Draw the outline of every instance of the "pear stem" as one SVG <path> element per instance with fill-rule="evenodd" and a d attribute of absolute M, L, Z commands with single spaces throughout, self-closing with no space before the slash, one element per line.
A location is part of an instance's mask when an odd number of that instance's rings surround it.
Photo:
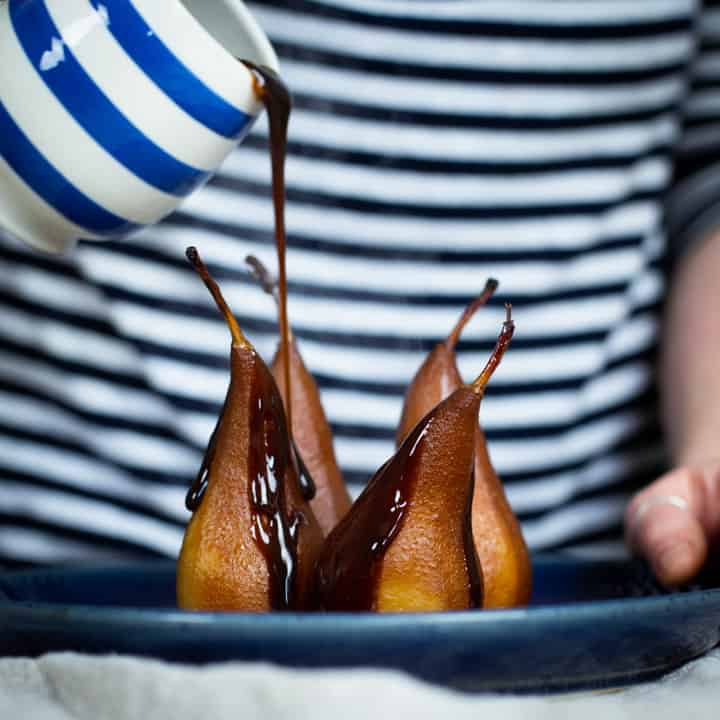
<path fill-rule="evenodd" d="M 478 309 L 486 303 L 498 288 L 498 281 L 493 278 L 489 278 L 482 293 L 466 307 L 454 328 L 445 341 L 445 345 L 448 350 L 453 352 L 466 325 Z"/>
<path fill-rule="evenodd" d="M 273 297 L 278 311 L 280 307 L 279 300 L 277 293 L 277 282 L 263 263 L 255 255 L 248 255 L 245 259 L 246 264 L 251 268 L 251 273 L 260 286 L 265 293 Z M 292 329 L 288 324 L 288 332 L 291 342 L 293 339 L 293 334 Z"/>
<path fill-rule="evenodd" d="M 515 327 L 511 312 L 512 308 L 510 303 L 505 303 L 506 317 L 496 343 L 496 345 L 484 369 L 472 384 L 473 391 L 478 395 L 482 395 L 491 377 L 501 361 L 509 345 L 513 335 Z"/>
<path fill-rule="evenodd" d="M 243 334 L 235 318 L 225 300 L 217 284 L 210 275 L 209 271 L 200 257 L 198 250 L 193 246 L 186 248 L 186 256 L 195 270 L 204 282 L 210 292 L 228 325 L 232 336 L 232 346 L 241 348 L 252 349 L 252 345 Z"/>
<path fill-rule="evenodd" d="M 279 301 L 277 295 L 277 282 L 272 276 L 270 272 L 264 264 L 254 255 L 248 255 L 245 259 L 246 264 L 250 267 L 251 273 L 264 292 L 273 297 L 277 306 L 279 306 Z"/>

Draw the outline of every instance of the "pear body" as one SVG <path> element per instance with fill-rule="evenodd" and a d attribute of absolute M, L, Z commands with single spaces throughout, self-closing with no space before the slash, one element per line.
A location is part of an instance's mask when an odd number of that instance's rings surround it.
<path fill-rule="evenodd" d="M 470 530 L 474 436 L 479 399 L 469 388 L 462 387 L 420 420 L 394 455 L 377 472 L 347 514 L 326 540 L 318 564 L 316 579 L 317 601 L 321 609 L 344 611 L 414 612 L 465 609 L 482 603 L 482 580 Z"/>
<path fill-rule="evenodd" d="M 281 399 L 269 369 L 253 349 L 233 347 L 231 353 L 231 378 L 225 404 L 206 456 L 206 486 L 186 530 L 177 568 L 177 597 L 179 606 L 186 609 L 261 611 L 306 608 L 314 565 L 322 542 L 321 531 L 308 504 L 302 496 L 290 446 Z"/>
<path fill-rule="evenodd" d="M 292 415 L 292 433 L 298 451 L 315 485 L 315 494 L 310 503 L 324 536 L 328 535 L 350 508 L 352 502 L 337 462 L 333 446 L 332 432 L 323 409 L 317 384 L 305 365 L 294 338 L 289 345 L 289 354 Z M 282 353 L 278 349 L 272 363 L 272 372 L 284 402 L 286 401 L 285 377 Z"/>
<path fill-rule="evenodd" d="M 486 583 L 483 607 L 488 609 L 523 606 L 529 604 L 532 587 L 532 570 L 529 552 L 518 521 L 508 501 L 501 481 L 490 461 L 484 434 L 478 425 L 476 433 L 474 471 L 475 480 L 472 507 L 472 532 L 476 550 L 482 566 Z"/>
<path fill-rule="evenodd" d="M 502 483 L 490 460 L 484 435 L 478 424 L 476 431 L 473 469 L 474 481 L 472 508 L 472 534 L 484 581 L 484 608 L 499 608 L 526 605 L 531 597 L 532 573 L 529 553 L 519 524 L 506 497 Z M 462 384 L 454 353 L 445 343 L 440 343 L 430 353 L 415 375 L 406 393 L 402 414 L 396 437 L 399 444 L 417 420 Z"/>

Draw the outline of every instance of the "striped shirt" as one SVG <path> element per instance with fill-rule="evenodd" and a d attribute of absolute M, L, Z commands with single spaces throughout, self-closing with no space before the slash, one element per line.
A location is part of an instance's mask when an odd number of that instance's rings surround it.
<path fill-rule="evenodd" d="M 671 248 L 680 251 L 720 220 L 720 11 L 689 0 L 535 0 L 266 0 L 248 4 L 280 55 L 282 73 L 294 95 L 287 168 L 289 316 L 306 363 L 319 383 L 341 466 L 354 495 L 391 453 L 405 387 L 429 350 L 447 335 L 462 309 L 492 275 L 501 282 L 497 295 L 467 326 L 458 348 L 459 366 L 466 380 L 478 373 L 493 346 L 507 300 L 512 303 L 518 331 L 489 388 L 480 411 L 492 458 L 533 550 L 617 540 L 627 495 L 660 473 L 665 464 L 657 411 L 654 362 Z M 249 275 L 244 259 L 250 252 L 274 269 L 275 257 L 266 123 L 263 117 L 210 183 L 161 224 L 123 241 L 83 243 L 67 258 L 47 258 L 5 237 L 0 241 L 0 557 L 7 565 L 176 556 L 187 519 L 183 496 L 197 470 L 227 388 L 229 332 L 204 288 L 183 258 L 186 245 L 197 245 L 246 333 L 267 359 L 277 344 L 276 308 Z"/>

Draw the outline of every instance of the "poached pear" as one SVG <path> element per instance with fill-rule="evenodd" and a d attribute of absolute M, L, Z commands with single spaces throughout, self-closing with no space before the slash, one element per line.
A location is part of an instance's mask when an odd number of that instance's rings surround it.
<path fill-rule="evenodd" d="M 188 247 L 187 256 L 208 287 L 230 328 L 232 339 L 230 356 L 231 376 L 225 402 L 195 482 L 188 494 L 187 503 L 193 514 L 187 527 L 177 565 L 177 600 L 181 609 L 255 611 L 308 609 L 313 569 L 322 543 L 322 534 L 306 498 L 288 431 L 282 400 L 270 370 L 244 335 L 195 249 Z"/>
<path fill-rule="evenodd" d="M 416 423 L 393 456 L 377 471 L 348 513 L 326 540 L 318 562 L 316 576 L 316 599 L 320 609 L 335 611 L 407 612 L 457 610 L 483 606 L 483 574 L 472 537 L 470 516 L 473 490 L 473 471 L 478 410 L 487 383 L 509 344 L 514 328 L 508 307 L 508 314 L 493 354 L 485 368 L 473 384 L 460 386 Z"/>
<path fill-rule="evenodd" d="M 476 422 L 474 464 L 474 488 L 472 504 L 472 533 L 477 554 L 483 571 L 484 585 L 484 608 L 499 608 L 526 605 L 531 597 L 532 573 L 529 553 L 518 521 L 506 497 L 502 483 L 491 462 L 484 434 L 480 426 Z M 455 347 L 465 326 L 476 310 L 487 301 L 498 285 L 491 279 L 482 294 L 467 307 L 446 341 L 437 344 L 418 370 L 407 390 L 400 422 L 397 432 L 397 443 L 401 442 L 419 419 L 433 407 L 462 385 L 462 379 L 456 362 Z"/>

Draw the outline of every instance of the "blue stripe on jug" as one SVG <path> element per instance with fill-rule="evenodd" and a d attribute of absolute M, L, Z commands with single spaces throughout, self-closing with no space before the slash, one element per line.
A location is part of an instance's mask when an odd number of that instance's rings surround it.
<path fill-rule="evenodd" d="M 161 90 L 177 105 L 195 120 L 222 136 L 239 141 L 249 130 L 255 117 L 233 106 L 207 86 L 177 58 L 155 33 L 135 7 L 126 0 L 90 0 L 91 5 L 98 11 L 102 6 L 110 19 L 108 29 L 126 53 L 156 85 Z"/>
<path fill-rule="evenodd" d="M 144 181 L 164 192 L 183 197 L 208 178 L 209 173 L 192 167 L 173 157 L 156 145 L 131 123 L 97 86 L 73 55 L 68 46 L 64 45 L 64 59 L 52 69 L 44 71 L 40 68 L 41 58 L 52 46 L 52 41 L 62 41 L 61 35 L 51 18 L 44 3 L 39 2 L 29 3 L 18 0 L 9 0 L 9 11 L 16 34 L 31 63 L 45 83 L 64 107 L 92 138 L 120 163 Z"/>
<path fill-rule="evenodd" d="M 113 214 L 100 206 L 81 192 L 62 175 L 35 147 L 14 121 L 0 100 L 0 155 L 20 178 L 41 198 L 70 221 L 96 235 L 117 235 L 127 233 L 138 228 L 139 226 Z"/>

